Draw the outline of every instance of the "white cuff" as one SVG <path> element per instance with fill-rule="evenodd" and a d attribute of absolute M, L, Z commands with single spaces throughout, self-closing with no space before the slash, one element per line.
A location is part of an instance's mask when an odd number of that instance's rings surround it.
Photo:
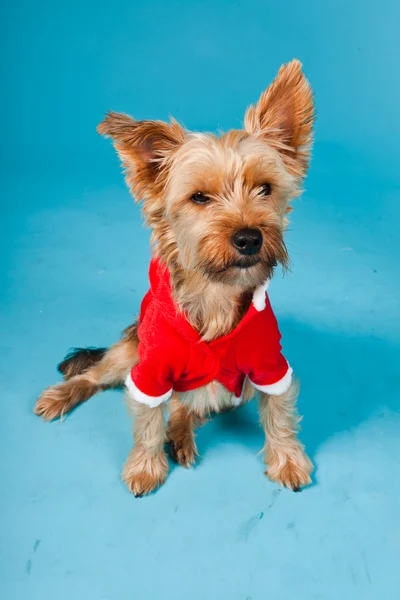
<path fill-rule="evenodd" d="M 160 396 L 150 396 L 142 392 L 135 384 L 132 379 L 130 373 L 125 381 L 125 383 L 129 396 L 134 400 L 138 402 L 146 405 L 152 408 L 154 408 L 167 401 L 171 397 L 172 393 L 172 389 Z"/>
<path fill-rule="evenodd" d="M 259 391 L 275 396 L 280 395 L 286 392 L 289 388 L 291 384 L 292 380 L 292 375 L 293 371 L 291 367 L 289 366 L 288 370 L 284 376 L 279 381 L 272 384 L 266 385 L 260 385 L 256 384 L 250 380 L 251 384 Z"/>

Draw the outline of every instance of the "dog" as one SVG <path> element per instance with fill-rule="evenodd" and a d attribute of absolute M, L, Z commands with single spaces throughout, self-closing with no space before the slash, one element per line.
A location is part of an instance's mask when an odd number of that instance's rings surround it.
<path fill-rule="evenodd" d="M 98 128 L 98 132 L 111 139 L 124 167 L 128 186 L 134 198 L 142 202 L 144 218 L 151 231 L 153 254 L 150 270 L 151 289 L 143 301 L 139 320 L 125 330 L 120 341 L 108 349 L 76 349 L 59 365 L 64 381 L 46 389 L 36 402 L 35 413 L 47 421 L 60 417 L 101 390 L 125 385 L 134 414 L 134 446 L 124 466 L 122 478 L 135 496 L 147 494 L 159 487 L 167 478 L 168 462 L 164 444 L 168 441 L 172 457 L 185 468 L 193 465 L 198 455 L 194 435 L 195 429 L 210 414 L 233 408 L 250 400 L 258 390 L 260 398 L 260 419 L 266 435 L 264 454 L 268 478 L 295 491 L 310 483 L 313 466 L 297 436 L 300 422 L 296 407 L 299 386 L 280 350 L 280 334 L 265 290 L 278 264 L 286 269 L 289 259 L 284 237 L 292 200 L 301 193 L 301 187 L 308 168 L 313 136 L 314 110 L 313 94 L 299 61 L 294 60 L 281 67 L 274 81 L 245 113 L 243 128 L 218 135 L 188 132 L 176 121 L 137 121 L 124 114 L 109 112 Z M 164 422 L 164 406 L 169 400 L 169 422 Z"/>

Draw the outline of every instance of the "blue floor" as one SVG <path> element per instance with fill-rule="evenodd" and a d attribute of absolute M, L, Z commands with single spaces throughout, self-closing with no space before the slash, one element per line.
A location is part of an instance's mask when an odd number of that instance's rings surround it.
<path fill-rule="evenodd" d="M 1 69 L 8 88 L 2 92 L 0 259 L 1 278 L 0 297 L 0 599 L 5 600 L 316 600 L 398 600 L 400 593 L 400 393 L 399 242 L 400 188 L 399 167 L 400 111 L 398 7 L 394 1 L 372 2 L 368 7 L 360 1 L 334 3 L 203 0 L 135 3 L 131 0 L 109 5 L 74 0 L 60 3 L 19 1 L 6 8 L 7 35 L 1 41 L 7 60 Z M 194 129 L 238 128 L 245 106 L 269 83 L 280 64 L 294 56 L 301 58 L 316 92 L 318 119 L 314 157 L 304 196 L 297 203 L 287 240 L 294 268 L 285 279 L 275 279 L 270 294 L 282 329 L 285 353 L 303 382 L 299 408 L 304 415 L 302 438 L 317 467 L 313 484 L 299 495 L 281 489 L 264 478 L 260 450 L 263 443 L 255 403 L 215 419 L 198 432 L 200 463 L 191 472 L 174 466 L 164 487 L 149 497 L 135 500 L 119 480 L 121 467 L 131 446 L 131 426 L 120 391 L 109 391 L 88 402 L 60 423 L 44 424 L 31 411 L 42 388 L 58 380 L 55 365 L 71 345 L 109 345 L 132 320 L 147 285 L 148 235 L 124 186 L 111 145 L 96 136 L 95 126 L 106 109 L 124 110 L 139 118 L 167 118 L 169 112 Z"/>

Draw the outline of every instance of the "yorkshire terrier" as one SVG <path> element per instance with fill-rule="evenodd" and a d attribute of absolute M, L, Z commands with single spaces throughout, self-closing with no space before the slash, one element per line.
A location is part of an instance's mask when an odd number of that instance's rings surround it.
<path fill-rule="evenodd" d="M 293 61 L 281 67 L 275 80 L 245 113 L 243 129 L 230 131 L 220 136 L 188 132 L 177 122 L 137 121 L 124 114 L 110 112 L 97 129 L 100 134 L 111 138 L 125 170 L 127 183 L 133 196 L 142 201 L 145 221 L 152 231 L 153 256 L 150 266 L 150 289 L 143 300 L 138 321 L 126 329 L 120 341 L 108 349 L 76 349 L 59 366 L 65 381 L 45 390 L 36 402 L 35 412 L 47 421 L 59 417 L 101 390 L 124 385 L 134 412 L 134 446 L 124 466 L 122 477 L 135 496 L 147 495 L 165 481 L 169 469 L 164 442 L 169 441 L 171 455 L 181 466 L 190 467 L 198 455 L 193 431 L 207 415 L 238 406 L 250 400 L 258 390 L 260 398 L 260 419 L 266 434 L 265 459 L 268 478 L 296 491 L 310 483 L 312 464 L 297 437 L 300 420 L 296 410 L 298 387 L 289 365 L 281 352 L 279 329 L 265 290 L 276 266 L 287 267 L 289 259 L 283 236 L 292 199 L 299 195 L 309 162 L 314 116 L 313 93 L 298 60 Z M 164 409 L 167 400 L 169 404 L 169 422 L 165 424 Z"/>

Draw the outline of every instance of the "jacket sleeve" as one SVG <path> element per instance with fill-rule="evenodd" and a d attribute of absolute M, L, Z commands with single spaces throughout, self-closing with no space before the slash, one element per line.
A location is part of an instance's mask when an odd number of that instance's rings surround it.
<path fill-rule="evenodd" d="M 138 328 L 139 344 L 138 348 L 139 362 L 134 366 L 126 379 L 125 383 L 129 396 L 138 402 L 155 408 L 169 399 L 172 394 L 174 382 L 178 381 L 185 366 L 184 361 L 185 354 L 177 340 L 174 336 L 174 332 L 168 330 L 167 325 L 160 320 L 155 323 L 151 323 L 146 317 Z"/>
<path fill-rule="evenodd" d="M 251 334 L 246 341 L 247 347 L 247 354 L 245 360 L 245 371 L 248 376 L 251 383 L 258 390 L 273 395 L 279 395 L 285 393 L 290 387 L 292 380 L 292 369 L 282 353 L 281 340 L 281 336 L 275 316 L 267 296 L 265 307 L 254 320 Z"/>
<path fill-rule="evenodd" d="M 162 363 L 155 358 L 150 360 L 140 361 L 131 371 L 126 379 L 125 384 L 130 397 L 140 403 L 145 404 L 152 408 L 156 407 L 165 402 L 171 397 L 173 389 L 173 384 L 170 375 L 170 370 L 164 360 Z"/>

